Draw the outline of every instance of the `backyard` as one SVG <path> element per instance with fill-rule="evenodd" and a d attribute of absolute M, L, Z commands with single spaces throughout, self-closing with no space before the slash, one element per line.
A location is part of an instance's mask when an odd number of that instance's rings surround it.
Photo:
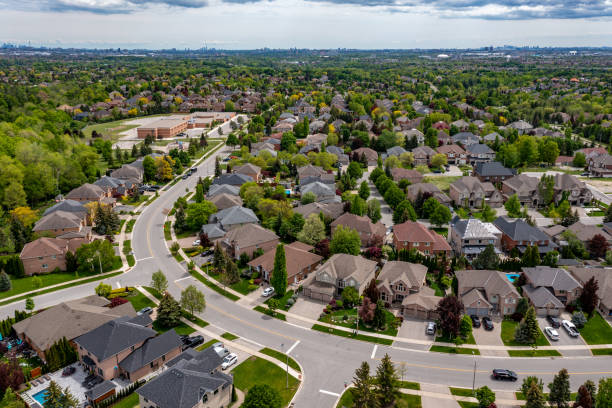
<path fill-rule="evenodd" d="M 289 388 L 286 388 L 286 375 L 285 371 L 276 365 L 266 360 L 255 357 L 250 357 L 239 365 L 233 371 L 234 381 L 234 385 L 239 389 L 246 393 L 253 386 L 259 384 L 267 384 L 279 392 L 282 400 L 282 406 L 287 406 L 293 397 L 298 388 L 299 382 L 295 377 L 289 375 Z"/>

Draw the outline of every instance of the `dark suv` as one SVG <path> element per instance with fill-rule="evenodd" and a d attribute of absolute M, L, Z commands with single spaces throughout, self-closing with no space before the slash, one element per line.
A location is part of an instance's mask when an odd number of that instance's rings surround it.
<path fill-rule="evenodd" d="M 482 318 L 482 323 L 484 326 L 485 330 L 493 330 L 494 328 L 494 326 L 492 320 L 487 316 L 486 316 Z"/>
<path fill-rule="evenodd" d="M 493 378 L 497 380 L 506 380 L 517 381 L 518 377 L 516 373 L 510 370 L 502 369 L 494 369 L 492 373 Z"/>
<path fill-rule="evenodd" d="M 481 327 L 481 322 L 479 317 L 475 315 L 471 315 L 470 317 L 472 321 L 473 325 L 474 328 L 478 328 Z"/>
<path fill-rule="evenodd" d="M 548 315 L 550 316 L 547 316 L 547 320 L 553 328 L 560 328 L 561 326 L 561 321 L 559 318 L 552 316 Z"/>

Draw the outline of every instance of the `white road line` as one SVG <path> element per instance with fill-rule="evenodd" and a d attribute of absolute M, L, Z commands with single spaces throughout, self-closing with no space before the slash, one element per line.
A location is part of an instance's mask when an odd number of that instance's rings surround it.
<path fill-rule="evenodd" d="M 371 359 L 375 359 L 373 358 L 375 357 L 378 346 L 379 345 L 375 345 L 372 351 L 371 358 Z"/>
<path fill-rule="evenodd" d="M 120 282 L 116 282 L 117 287 L 118 289 L 122 287 L 121 286 Z"/>
<path fill-rule="evenodd" d="M 300 340 L 299 340 L 295 342 L 289 349 L 286 354 L 289 355 L 292 351 L 300 342 Z"/>
<path fill-rule="evenodd" d="M 336 397 L 339 397 L 340 395 L 340 394 L 329 391 L 324 390 L 320 389 L 319 392 L 325 394 Z"/>
<path fill-rule="evenodd" d="M 261 348 L 265 348 L 265 346 L 250 339 L 246 338 L 241 338 L 244 340 L 257 346 Z"/>
<path fill-rule="evenodd" d="M 181 278 L 173 281 L 176 282 L 174 283 L 184 280 L 192 278 L 190 277 L 192 276 L 188 276 L 186 277 Z"/>
<path fill-rule="evenodd" d="M 153 257 L 154 256 L 151 256 L 147 257 L 136 260 L 138 262 L 149 259 L 152 259 Z"/>

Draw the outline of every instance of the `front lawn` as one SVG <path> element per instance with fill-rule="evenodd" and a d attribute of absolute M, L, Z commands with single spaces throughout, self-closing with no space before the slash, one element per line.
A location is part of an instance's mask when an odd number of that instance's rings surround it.
<path fill-rule="evenodd" d="M 458 338 L 458 345 L 465 344 L 470 344 L 475 345 L 476 343 L 472 333 L 470 333 L 467 338 L 464 338 L 460 336 L 459 337 L 455 339 L 451 339 L 451 338 L 445 335 L 440 335 L 436 337 L 435 341 L 437 342 L 441 342 L 454 343 Z"/>
<path fill-rule="evenodd" d="M 133 393 L 116 403 L 111 406 L 111 408 L 137 408 L 139 405 L 139 396 L 140 395 L 135 392 L 133 392 Z"/>
<path fill-rule="evenodd" d="M 584 327 L 580 329 L 580 333 L 587 344 L 607 344 L 612 343 L 612 328 L 603 318 L 598 312 L 594 312 L 592 317 L 587 322 Z"/>
<path fill-rule="evenodd" d="M 263 354 L 265 354 L 276 359 L 285 364 L 287 363 L 287 355 L 281 352 L 268 348 L 264 348 L 258 351 Z M 301 372 L 300 366 L 297 363 L 293 358 L 289 357 L 288 362 L 289 366 L 298 372 Z"/>
<path fill-rule="evenodd" d="M 215 343 L 219 341 L 213 338 L 207 342 L 201 345 L 196 348 L 197 351 L 201 351 L 211 346 Z"/>
<path fill-rule="evenodd" d="M 241 278 L 242 279 L 238 282 L 231 285 L 230 284 L 230 288 L 244 295 L 247 295 L 258 288 L 258 285 L 251 284 L 249 279 Z"/>
<path fill-rule="evenodd" d="M 143 288 L 156 298 L 156 299 L 161 300 L 163 296 L 155 289 L 151 287 L 143 286 Z"/>
<path fill-rule="evenodd" d="M 450 391 L 452 395 L 467 397 L 473 397 L 474 395 L 472 389 L 461 388 L 449 387 Z"/>
<path fill-rule="evenodd" d="M 289 290 L 283 295 L 285 296 L 280 297 L 277 295 L 274 296 L 270 299 L 276 299 L 278 302 L 278 308 L 286 311 L 290 309 L 292 305 L 287 305 L 287 301 L 293 296 L 294 292 L 293 290 Z M 263 303 L 268 304 L 270 298 Z"/>
<path fill-rule="evenodd" d="M 42 284 L 39 288 L 34 286 L 35 277 L 33 276 L 25 277 L 16 279 L 9 276 L 11 280 L 12 289 L 0 293 L 0 299 L 11 297 L 22 293 L 31 291 L 49 286 L 66 282 L 80 278 L 73 273 L 67 273 L 61 272 L 59 273 L 53 273 L 38 275 L 38 277 Z"/>
<path fill-rule="evenodd" d="M 558 351 L 554 350 L 541 350 L 535 349 L 537 350 L 508 350 L 509 357 L 557 357 L 562 355 Z"/>
<path fill-rule="evenodd" d="M 427 176 L 423 178 L 423 183 L 429 183 L 433 184 L 437 187 L 443 192 L 448 192 L 450 184 L 462 177 L 460 176 Z"/>
<path fill-rule="evenodd" d="M 158 334 L 161 334 L 166 332 L 172 329 L 174 329 L 178 335 L 189 335 L 195 332 L 195 329 L 182 322 L 178 323 L 180 324 L 174 327 L 168 328 L 166 328 L 161 326 L 155 321 L 154 320 L 152 327 Z"/>
<path fill-rule="evenodd" d="M 453 354 L 480 355 L 479 349 L 458 347 L 442 346 L 433 345 L 429 350 L 431 352 L 439 352 Z"/>
<path fill-rule="evenodd" d="M 172 240 L 170 228 L 171 228 L 171 221 L 166 221 L 164 224 L 163 231 L 164 229 L 164 237 L 166 241 L 170 241 Z"/>
<path fill-rule="evenodd" d="M 295 377 L 289 375 L 289 388 L 286 387 L 286 372 L 275 364 L 263 359 L 254 357 L 250 357 L 239 365 L 233 370 L 234 384 L 237 388 L 247 393 L 249 389 L 255 385 L 268 385 L 278 391 L 282 400 L 282 406 L 287 406 L 293 397 L 298 388 L 299 382 Z"/>
<path fill-rule="evenodd" d="M 393 406 L 395 408 L 422 408 L 421 400 L 421 396 L 409 394 L 405 394 L 401 393 L 398 397 Z M 348 388 L 342 395 L 336 407 L 337 408 L 353 408 L 354 402 L 353 392 L 353 388 Z"/>
<path fill-rule="evenodd" d="M 364 341 L 386 345 L 391 345 L 393 342 L 393 340 L 381 338 L 359 334 L 355 335 L 351 332 L 330 328 L 326 326 L 316 324 L 312 326 L 313 330 L 319 331 L 325 333 L 331 334 L 342 337 L 351 338 L 358 340 Z"/>
<path fill-rule="evenodd" d="M 262 307 L 264 306 L 259 305 L 255 307 L 252 309 L 261 313 L 278 319 L 286 322 L 286 318 L 285 314 L 277 312 L 276 311 L 272 312 L 267 308 Z"/>
<path fill-rule="evenodd" d="M 592 354 L 595 355 L 612 355 L 612 349 L 608 348 L 604 348 L 606 349 L 591 349 Z"/>
<path fill-rule="evenodd" d="M 337 325 L 349 328 L 355 328 L 355 320 L 358 319 L 356 309 L 349 309 L 347 310 L 337 310 L 322 316 L 319 321 L 326 323 Z M 396 319 L 394 315 L 386 309 L 385 311 L 386 327 L 384 331 L 379 331 L 364 325 L 360 319 L 359 324 L 359 331 L 373 332 L 396 337 L 398 329 L 394 324 Z M 344 319 L 345 315 L 348 319 Z"/>
<path fill-rule="evenodd" d="M 131 233 L 135 224 L 136 220 L 134 219 L 130 219 L 132 220 L 127 221 L 126 229 L 125 232 L 127 233 Z"/>
<path fill-rule="evenodd" d="M 505 346 L 525 346 L 528 344 L 520 343 L 514 340 L 516 329 L 519 323 L 512 320 L 506 319 L 502 321 L 501 334 L 501 338 Z M 536 346 L 549 346 L 550 344 L 538 326 L 539 335 L 536 341 Z"/>
<path fill-rule="evenodd" d="M 138 311 L 146 307 L 156 308 L 156 304 L 146 296 L 137 290 L 133 290 L 125 299 L 129 301 L 132 305 L 136 311 Z"/>

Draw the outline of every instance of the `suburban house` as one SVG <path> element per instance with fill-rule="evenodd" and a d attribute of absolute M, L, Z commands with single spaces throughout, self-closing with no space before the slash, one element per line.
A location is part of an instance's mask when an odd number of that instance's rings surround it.
<path fill-rule="evenodd" d="M 472 144 L 476 144 L 480 143 L 480 139 L 479 136 L 472 134 L 474 133 L 468 132 L 459 132 L 451 137 L 453 143 L 461 144 L 462 146 L 466 147 Z"/>
<path fill-rule="evenodd" d="M 309 274 L 315 270 L 323 258 L 319 255 L 312 253 L 313 247 L 298 241 L 284 245 L 288 285 L 296 284 L 307 278 Z M 248 263 L 249 267 L 256 270 L 261 273 L 262 279 L 269 282 L 273 270 L 277 247 L 274 247 L 259 257 L 254 259 Z"/>
<path fill-rule="evenodd" d="M 340 202 L 341 197 L 336 195 L 336 190 L 334 184 L 325 184 L 319 181 L 315 181 L 300 187 L 300 192 L 302 196 L 309 192 L 314 194 L 317 202 L 327 203 L 332 202 Z"/>
<path fill-rule="evenodd" d="M 279 242 L 279 237 L 272 231 L 266 229 L 256 224 L 246 224 L 229 231 L 221 241 L 221 245 L 230 256 L 235 259 L 239 259 L 241 254 L 246 253 L 251 258 L 256 250 L 260 249 L 266 252 L 276 248 Z"/>
<path fill-rule="evenodd" d="M 461 165 L 466 164 L 467 160 L 467 154 L 465 150 L 458 145 L 454 144 L 445 144 L 440 146 L 436 149 L 438 154 L 444 154 L 447 158 L 448 164 L 452 164 Z"/>
<path fill-rule="evenodd" d="M 421 183 L 423 180 L 423 175 L 419 172 L 415 170 L 400 168 L 401 167 L 396 167 L 391 170 L 391 175 L 394 181 L 397 182 L 404 179 L 408 180 L 412 184 Z"/>
<path fill-rule="evenodd" d="M 396 224 L 393 228 L 393 240 L 396 250 L 406 249 L 408 250 L 413 249 L 418 251 L 427 256 L 435 256 L 443 254 L 450 257 L 451 248 L 447 242 L 442 236 L 427 228 L 419 222 L 407 221 L 401 224 Z"/>
<path fill-rule="evenodd" d="M 501 187 L 502 192 L 506 200 L 511 196 L 516 194 L 521 206 L 526 206 L 530 208 L 537 208 L 541 203 L 541 199 L 539 191 L 539 185 L 540 179 L 523 174 L 520 174 L 503 181 Z"/>
<path fill-rule="evenodd" d="M 221 228 L 220 224 L 204 224 L 201 228 L 201 233 L 206 235 L 210 241 L 213 241 L 217 239 L 222 238 L 225 236 L 226 232 Z"/>
<path fill-rule="evenodd" d="M 59 236 L 71 232 L 79 232 L 85 228 L 85 219 L 83 218 L 81 213 L 69 212 L 58 210 L 47 214 L 41 218 L 34 224 L 33 231 L 42 234 L 47 234 L 53 236 Z"/>
<path fill-rule="evenodd" d="M 206 196 L 209 200 L 213 197 L 220 194 L 227 194 L 232 195 L 239 196 L 240 187 L 227 184 L 214 184 L 210 186 L 210 187 L 208 192 Z"/>
<path fill-rule="evenodd" d="M 103 199 L 110 197 L 106 190 L 94 184 L 86 183 L 72 190 L 64 198 L 80 202 L 94 202 L 107 203 L 107 200 Z"/>
<path fill-rule="evenodd" d="M 259 223 L 259 220 L 255 214 L 251 209 L 240 206 L 233 206 L 224 209 L 213 214 L 209 218 L 209 223 L 219 223 L 224 230 L 227 231 L 248 224 Z"/>
<path fill-rule="evenodd" d="M 381 222 L 373 223 L 368 216 L 360 216 L 349 213 L 345 213 L 331 223 L 331 231 L 332 235 L 337 227 L 340 225 L 356 230 L 359 234 L 362 247 L 370 246 L 376 239 L 384 240 L 386 233 L 386 228 Z"/>
<path fill-rule="evenodd" d="M 226 193 L 222 193 L 214 196 L 208 200 L 213 203 L 218 210 L 223 210 L 235 206 L 242 207 L 243 203 L 242 199 L 239 196 Z"/>
<path fill-rule="evenodd" d="M 489 245 L 493 245 L 497 253 L 500 253 L 501 231 L 491 223 L 485 222 L 475 218 L 465 219 L 461 219 L 456 215 L 451 222 L 450 242 L 451 246 L 455 253 L 463 255 L 468 259 L 472 259 L 476 257 Z"/>
<path fill-rule="evenodd" d="M 343 149 L 337 146 L 331 145 L 333 146 L 330 146 L 326 147 L 326 152 L 332 154 L 336 155 L 337 158 L 339 163 L 343 165 L 348 165 L 349 163 L 349 155 L 345 154 Z"/>
<path fill-rule="evenodd" d="M 210 347 L 199 352 L 190 348 L 166 364 L 166 369 L 158 376 L 152 379 L 135 391 L 139 396 L 139 408 L 225 408 L 231 406 L 232 400 L 233 376 L 223 373 L 220 369 L 223 359 Z"/>
<path fill-rule="evenodd" d="M 480 143 L 467 145 L 466 149 L 468 157 L 468 162 L 472 165 L 482 162 L 490 162 L 495 160 L 495 152 L 488 145 Z"/>
<path fill-rule="evenodd" d="M 548 266 L 538 266 L 536 267 L 523 267 L 522 270 L 527 280 L 527 284 L 523 286 L 523 292 L 530 301 L 536 310 L 537 314 L 541 316 L 552 315 L 558 316 L 566 305 L 574 303 L 582 293 L 582 286 L 567 270 L 560 268 L 552 268 Z"/>
<path fill-rule="evenodd" d="M 144 172 L 142 167 L 142 162 L 137 161 L 129 164 L 125 164 L 121 167 L 111 172 L 110 175 L 113 178 L 124 180 L 133 180 L 139 183 L 143 181 Z"/>
<path fill-rule="evenodd" d="M 405 130 L 400 133 L 408 140 L 411 140 L 413 137 L 416 138 L 417 142 L 419 145 L 423 144 L 425 139 L 423 133 L 417 129 L 408 129 L 410 130 Z"/>
<path fill-rule="evenodd" d="M 471 208 L 481 208 L 484 202 L 493 208 L 501 207 L 503 203 L 503 199 L 502 195 L 494 186 L 491 182 L 483 182 L 477 178 L 472 176 L 465 176 L 450 184 L 449 189 L 449 196 L 456 206 L 461 206 Z"/>
<path fill-rule="evenodd" d="M 394 156 L 398 157 L 402 154 L 407 152 L 403 147 L 399 146 L 394 146 L 392 147 L 387 149 L 385 153 L 382 156 L 383 160 L 390 156 Z"/>
<path fill-rule="evenodd" d="M 440 191 L 438 187 L 431 183 L 415 183 L 407 186 L 407 199 L 414 203 L 417 199 L 420 193 L 424 199 L 425 198 L 433 197 L 440 203 L 449 206 L 452 200 L 447 195 Z"/>
<path fill-rule="evenodd" d="M 458 295 L 464 306 L 465 313 L 469 315 L 483 316 L 498 315 L 511 315 L 516 311 L 516 307 L 521 296 L 514 286 L 503 272 L 491 270 L 460 270 L 455 272 L 458 283 Z"/>
<path fill-rule="evenodd" d="M 247 182 L 252 182 L 255 180 L 250 176 L 242 174 L 230 173 L 225 173 L 218 177 L 213 180 L 212 184 L 214 185 L 218 184 L 223 185 L 227 185 L 238 186 L 238 187 Z"/>
<path fill-rule="evenodd" d="M 69 213 L 72 213 L 80 218 L 87 224 L 88 210 L 81 202 L 65 199 L 58 202 L 52 206 L 46 209 L 43 213 L 43 217 L 57 211 L 61 211 Z"/>
<path fill-rule="evenodd" d="M 608 154 L 605 154 L 588 159 L 588 170 L 592 176 L 597 177 L 612 177 L 612 156 Z"/>
<path fill-rule="evenodd" d="M 108 176 L 103 176 L 94 182 L 93 184 L 100 187 L 106 191 L 108 196 L 118 198 L 124 196 L 130 195 L 134 192 L 138 185 L 138 182 L 121 179 Z"/>
<path fill-rule="evenodd" d="M 41 359 L 46 360 L 45 353 L 52 345 L 64 337 L 71 342 L 76 338 L 110 321 L 123 316 L 136 317 L 136 312 L 130 302 L 111 308 L 109 307 L 110 301 L 96 295 L 86 297 L 70 301 L 63 302 L 34 314 L 26 319 L 14 324 L 13 328 L 19 338 L 26 342 L 38 355 Z"/>
<path fill-rule="evenodd" d="M 501 183 L 505 180 L 514 176 L 516 171 L 505 167 L 499 162 L 481 162 L 475 164 L 474 169 L 474 174 L 481 182 Z"/>
<path fill-rule="evenodd" d="M 241 166 L 236 167 L 233 169 L 233 173 L 247 176 L 251 177 L 254 182 L 259 182 L 261 178 L 261 168 L 257 166 L 250 163 L 248 163 Z"/>
<path fill-rule="evenodd" d="M 302 286 L 304 296 L 323 301 L 328 302 L 332 299 L 341 295 L 343 289 L 348 286 L 353 286 L 360 295 L 370 281 L 375 278 L 377 267 L 377 262 L 358 256 L 339 253 L 333 255 L 323 264 L 318 267 L 315 272 L 310 275 Z"/>
<path fill-rule="evenodd" d="M 299 181 L 300 185 L 304 186 L 305 185 L 316 182 L 319 182 L 323 184 L 329 184 L 333 186 L 335 191 L 335 174 L 326 172 L 322 167 L 310 165 L 303 166 L 297 169 Z"/>
<path fill-rule="evenodd" d="M 366 147 L 362 147 L 357 149 L 352 152 L 351 157 L 353 157 L 357 154 L 360 159 L 364 154 L 366 159 L 368 167 L 369 166 L 376 166 L 378 162 L 378 154 L 376 151 Z"/>
<path fill-rule="evenodd" d="M 170 330 L 156 337 L 156 333 L 150 326 L 152 322 L 148 315 L 142 315 L 134 317 L 125 316 L 109 321 L 86 333 L 74 339 L 81 363 L 85 365 L 89 371 L 107 380 L 120 377 L 135 381 L 155 371 L 168 361 L 180 354 L 182 342 L 174 330 Z"/>
<path fill-rule="evenodd" d="M 583 287 L 592 277 L 598 282 L 598 289 L 597 293 L 600 300 L 599 302 L 598 309 L 604 317 L 612 317 L 612 268 L 592 267 L 571 266 L 567 268 L 570 272 L 580 283 Z"/>
<path fill-rule="evenodd" d="M 344 203 L 340 202 L 333 202 L 327 203 L 315 202 L 293 208 L 293 213 L 299 213 L 303 215 L 304 219 L 306 219 L 312 214 L 316 214 L 323 213 L 324 216 L 329 218 L 332 220 L 336 219 L 344 213 Z"/>
<path fill-rule="evenodd" d="M 429 146 L 418 146 L 412 150 L 414 158 L 414 166 L 425 165 L 425 166 L 429 165 L 433 156 L 438 153 Z"/>
<path fill-rule="evenodd" d="M 508 125 L 509 128 L 512 128 L 517 130 L 519 134 L 524 134 L 529 132 L 533 127 L 531 124 L 523 120 L 520 120 L 513 122 Z"/>
<path fill-rule="evenodd" d="M 593 196 L 590 190 L 584 181 L 579 180 L 578 178 L 570 174 L 563 173 L 554 175 L 554 186 L 555 202 L 557 203 L 562 200 L 565 195 L 571 205 L 582 205 L 591 203 Z"/>
<path fill-rule="evenodd" d="M 602 228 L 595 225 L 586 225 L 579 221 L 566 228 L 566 230 L 571 232 L 581 241 L 585 243 L 590 240 L 596 235 L 602 235 L 606 240 L 610 244 L 612 244 L 612 236 L 603 230 Z"/>
<path fill-rule="evenodd" d="M 530 225 L 524 219 L 512 219 L 500 216 L 494 221 L 494 225 L 502 232 L 501 245 L 504 251 L 509 252 L 516 247 L 520 253 L 524 253 L 525 249 L 529 246 L 533 246 L 537 245 L 540 253 L 543 254 L 557 249 L 558 245 L 554 243 L 548 235 L 538 228 Z"/>
<path fill-rule="evenodd" d="M 50 273 L 58 269 L 62 271 L 66 271 L 66 254 L 70 252 L 75 255 L 77 249 L 91 241 L 87 238 L 82 238 L 78 237 L 69 239 L 42 237 L 25 244 L 19 256 L 23 264 L 25 274 L 29 276 L 37 274 L 41 274 Z"/>

